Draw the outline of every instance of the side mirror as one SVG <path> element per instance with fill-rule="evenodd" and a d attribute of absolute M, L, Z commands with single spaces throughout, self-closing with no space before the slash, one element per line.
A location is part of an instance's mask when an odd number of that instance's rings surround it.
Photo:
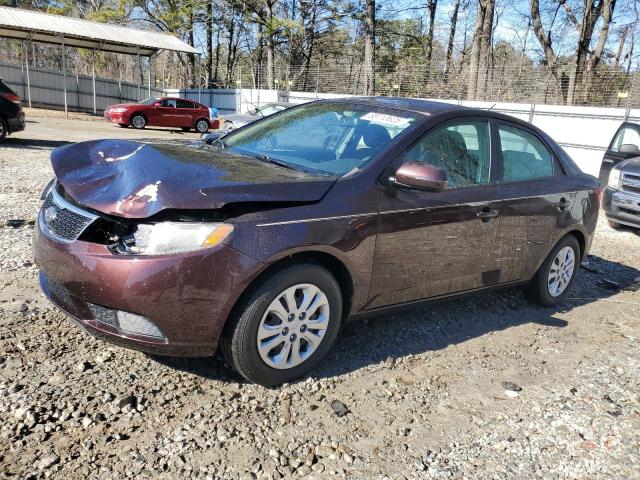
<path fill-rule="evenodd" d="M 410 162 L 402 165 L 396 172 L 392 182 L 398 185 L 422 190 L 433 191 L 442 191 L 446 189 L 448 185 L 447 174 L 445 170 L 441 168 L 422 162 Z"/>
<path fill-rule="evenodd" d="M 622 153 L 636 153 L 640 152 L 640 150 L 637 145 L 633 144 L 624 144 L 620 146 L 619 151 Z"/>

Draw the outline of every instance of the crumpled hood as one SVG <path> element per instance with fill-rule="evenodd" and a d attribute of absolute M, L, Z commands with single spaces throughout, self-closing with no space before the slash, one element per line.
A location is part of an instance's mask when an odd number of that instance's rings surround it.
<path fill-rule="evenodd" d="M 217 209 L 231 203 L 254 202 L 311 202 L 320 200 L 337 178 L 313 175 L 250 158 L 225 152 L 201 142 L 137 142 L 121 140 L 101 140 L 71 144 L 52 151 L 51 160 L 58 182 L 77 203 L 106 214 L 128 218 L 146 218 L 166 209 Z"/>

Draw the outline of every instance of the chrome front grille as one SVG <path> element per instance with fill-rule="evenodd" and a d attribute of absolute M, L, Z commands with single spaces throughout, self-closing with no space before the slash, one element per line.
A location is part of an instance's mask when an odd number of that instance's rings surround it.
<path fill-rule="evenodd" d="M 41 230 L 47 237 L 63 242 L 71 242 L 77 239 L 82 233 L 98 216 L 72 205 L 57 193 L 54 185 L 49 191 L 45 197 L 39 216 L 39 222 Z"/>
<path fill-rule="evenodd" d="M 636 194 L 640 194 L 640 175 L 632 174 L 623 172 L 621 180 L 621 190 L 629 193 Z"/>

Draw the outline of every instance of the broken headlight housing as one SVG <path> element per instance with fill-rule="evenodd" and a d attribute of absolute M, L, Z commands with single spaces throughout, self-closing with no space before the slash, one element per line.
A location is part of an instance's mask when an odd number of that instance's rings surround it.
<path fill-rule="evenodd" d="M 153 224 L 139 224 L 133 234 L 121 239 L 116 248 L 117 253 L 136 255 L 158 255 L 189 252 L 216 246 L 224 241 L 233 231 L 233 225 L 225 223 L 183 222 L 172 222 L 167 221 Z"/>

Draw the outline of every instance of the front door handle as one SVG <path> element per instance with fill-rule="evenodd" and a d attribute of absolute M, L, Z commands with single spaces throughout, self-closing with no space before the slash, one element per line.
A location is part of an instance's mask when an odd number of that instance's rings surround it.
<path fill-rule="evenodd" d="M 487 223 L 490 219 L 498 217 L 500 211 L 496 210 L 489 208 L 491 207 L 485 206 L 476 214 L 478 218 Z"/>
<path fill-rule="evenodd" d="M 572 202 L 564 197 L 562 197 L 559 202 L 556 203 L 555 206 L 559 211 L 564 211 L 572 205 Z"/>

